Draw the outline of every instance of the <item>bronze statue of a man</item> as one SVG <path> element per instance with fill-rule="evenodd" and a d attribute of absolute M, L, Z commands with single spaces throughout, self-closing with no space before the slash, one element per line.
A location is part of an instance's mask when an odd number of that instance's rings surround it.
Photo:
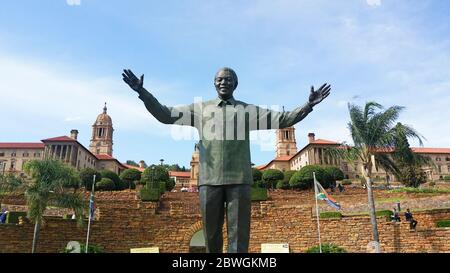
<path fill-rule="evenodd" d="M 307 116 L 313 108 L 330 94 L 331 86 L 324 83 L 317 91 L 312 87 L 308 102 L 303 106 L 290 111 L 280 111 L 269 110 L 234 99 L 233 93 L 238 85 L 238 79 L 236 74 L 231 68 L 222 68 L 215 75 L 214 84 L 218 95 L 216 99 L 175 107 L 170 107 L 163 105 L 143 87 L 144 75 L 137 79 L 131 70 L 124 70 L 123 79 L 132 89 L 136 91 L 150 113 L 159 121 L 166 124 L 175 124 L 195 127 L 198 131 L 200 140 L 198 144 L 200 165 L 198 184 L 201 211 L 207 252 L 212 253 L 221 253 L 223 248 L 223 235 L 222 231 L 225 213 L 227 218 L 228 248 L 228 253 L 248 253 L 250 231 L 251 205 L 251 188 L 252 178 L 249 135 L 251 130 L 262 130 L 286 128 L 295 124 Z"/>

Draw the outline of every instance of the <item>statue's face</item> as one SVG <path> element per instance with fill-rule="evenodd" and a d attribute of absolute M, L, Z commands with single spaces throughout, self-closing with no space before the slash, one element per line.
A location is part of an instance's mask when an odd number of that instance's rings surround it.
<path fill-rule="evenodd" d="M 223 99 L 227 99 L 232 97 L 236 84 L 233 76 L 229 71 L 225 70 L 221 70 L 216 74 L 214 84 L 219 97 Z"/>

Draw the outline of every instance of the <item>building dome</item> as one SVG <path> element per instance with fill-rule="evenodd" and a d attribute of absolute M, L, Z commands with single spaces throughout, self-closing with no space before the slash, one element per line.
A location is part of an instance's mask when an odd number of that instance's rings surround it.
<path fill-rule="evenodd" d="M 106 102 L 105 105 L 103 109 L 103 113 L 99 114 L 96 120 L 95 124 L 100 125 L 110 125 L 112 124 L 112 120 L 110 116 L 107 113 L 107 111 Z"/>

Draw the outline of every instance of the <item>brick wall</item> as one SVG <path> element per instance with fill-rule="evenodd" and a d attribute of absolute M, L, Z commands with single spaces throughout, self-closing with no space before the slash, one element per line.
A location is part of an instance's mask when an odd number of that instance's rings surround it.
<path fill-rule="evenodd" d="M 129 252 L 130 248 L 147 247 L 159 247 L 161 252 L 188 252 L 190 241 L 195 232 L 201 229 L 201 218 L 198 212 L 198 199 L 194 193 L 185 195 L 184 199 L 176 195 L 167 196 L 159 203 L 141 202 L 135 198 L 135 192 L 114 192 L 96 194 L 98 219 L 91 224 L 90 243 L 102 246 L 108 252 Z M 296 205 L 280 203 L 275 200 L 252 203 L 252 212 L 250 252 L 261 252 L 261 243 L 289 243 L 290 252 L 303 252 L 311 246 L 317 245 L 317 224 L 310 205 Z M 441 219 L 450 219 L 450 210 L 438 210 L 413 213 L 419 222 L 417 233 L 410 231 L 408 222 L 393 223 L 382 217 L 378 218 L 380 237 L 383 252 L 450 252 L 450 228 L 435 228 L 435 221 Z M 371 228 L 369 216 L 355 216 L 338 219 L 321 219 L 321 228 L 322 242 L 334 243 L 351 252 L 368 252 L 367 247 L 371 237 Z M 58 252 L 70 241 L 85 241 L 87 226 L 78 227 L 76 221 L 49 216 L 46 220 L 46 224 L 41 230 L 37 252 Z M 0 225 L 0 252 L 30 252 L 34 226 L 30 222 L 22 225 L 6 224 Z M 7 201 L 13 203 L 24 204 L 20 198 L 0 200 L 4 205 Z"/>

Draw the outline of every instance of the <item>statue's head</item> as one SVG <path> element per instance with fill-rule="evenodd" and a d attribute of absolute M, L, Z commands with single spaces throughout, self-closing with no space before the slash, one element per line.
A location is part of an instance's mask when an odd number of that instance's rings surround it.
<path fill-rule="evenodd" d="M 233 93 L 236 88 L 238 84 L 238 79 L 236 73 L 231 68 L 225 67 L 223 68 L 222 68 L 216 73 L 214 83 L 217 92 L 219 97 L 222 99 L 228 99 L 232 97 Z"/>

